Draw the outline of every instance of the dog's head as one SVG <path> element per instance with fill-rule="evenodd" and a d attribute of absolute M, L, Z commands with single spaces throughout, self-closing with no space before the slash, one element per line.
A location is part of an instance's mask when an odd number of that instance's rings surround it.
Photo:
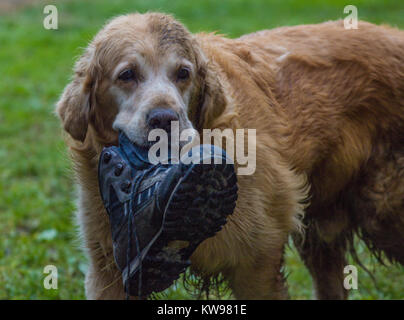
<path fill-rule="evenodd" d="M 169 131 L 172 121 L 178 121 L 180 131 L 191 128 L 200 129 L 209 126 L 209 122 L 222 113 L 225 106 L 225 100 L 219 80 L 196 39 L 185 27 L 170 16 L 156 13 L 124 15 L 114 19 L 103 28 L 95 37 L 76 64 L 74 79 L 66 88 L 57 106 L 57 112 L 62 121 L 64 128 L 74 140 L 85 141 L 89 125 L 97 135 L 106 142 L 116 135 L 117 130 L 123 131 L 135 143 L 142 146 L 149 146 L 148 137 L 150 130 L 157 128 Z"/>

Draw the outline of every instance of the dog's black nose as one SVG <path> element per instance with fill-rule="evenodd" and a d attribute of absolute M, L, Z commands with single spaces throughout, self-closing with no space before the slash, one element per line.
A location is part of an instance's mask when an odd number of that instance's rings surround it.
<path fill-rule="evenodd" d="M 178 114 L 172 110 L 168 109 L 158 108 L 154 108 L 156 109 L 151 110 L 147 116 L 147 117 L 146 121 L 150 128 L 155 129 L 162 129 L 166 131 L 169 131 L 171 126 L 171 122 L 174 121 L 179 121 Z"/>

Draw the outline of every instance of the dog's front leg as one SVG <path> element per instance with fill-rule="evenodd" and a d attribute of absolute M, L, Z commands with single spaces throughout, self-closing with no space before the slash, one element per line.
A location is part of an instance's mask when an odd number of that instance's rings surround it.
<path fill-rule="evenodd" d="M 239 299 L 255 299 L 259 300 L 268 299 L 273 299 L 280 300 L 289 298 L 286 283 L 283 275 L 281 271 L 283 260 L 283 248 L 279 248 L 279 251 L 257 257 L 257 259 L 255 263 L 237 266 L 233 271 L 229 279 L 230 285 L 236 298 Z"/>
<path fill-rule="evenodd" d="M 344 287 L 344 268 L 347 264 L 346 257 L 346 241 L 349 237 L 345 238 L 346 234 L 343 229 L 340 229 L 335 223 L 328 225 L 318 219 L 317 222 L 318 226 L 308 221 L 305 237 L 303 244 L 299 236 L 294 238 L 295 243 L 301 257 L 309 271 L 312 277 L 313 281 L 315 298 L 322 300 L 336 300 L 347 299 L 348 295 L 348 291 Z M 327 235 L 328 239 L 321 235 L 318 230 L 327 230 L 322 232 Z M 334 216 L 341 217 L 342 212 Z"/>

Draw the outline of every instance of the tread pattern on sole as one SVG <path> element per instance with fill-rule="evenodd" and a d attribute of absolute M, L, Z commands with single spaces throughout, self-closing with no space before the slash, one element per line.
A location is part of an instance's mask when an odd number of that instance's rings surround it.
<path fill-rule="evenodd" d="M 180 276 L 190 264 L 189 258 L 200 243 L 213 236 L 220 231 L 227 221 L 227 216 L 233 213 L 236 205 L 238 187 L 234 166 L 230 164 L 194 164 L 184 167 L 189 171 L 177 188 L 167 208 L 162 234 L 152 246 L 142 262 L 142 293 L 146 295 L 166 289 Z M 189 241 L 188 247 L 180 249 L 171 248 L 166 245 L 173 241 Z M 130 278 L 130 293 L 136 295 L 138 286 L 138 274 Z"/>

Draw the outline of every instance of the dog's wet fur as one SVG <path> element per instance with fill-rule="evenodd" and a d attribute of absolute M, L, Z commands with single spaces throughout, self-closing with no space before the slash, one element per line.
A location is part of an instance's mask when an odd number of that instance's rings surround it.
<path fill-rule="evenodd" d="M 348 251 L 354 252 L 353 241 L 355 235 L 361 237 L 375 255 L 404 265 L 404 32 L 394 28 L 359 22 L 358 29 L 345 30 L 341 21 L 266 30 L 232 39 L 213 34 L 192 34 L 171 16 L 158 13 L 126 15 L 113 19 L 99 32 L 76 63 L 74 79 L 66 88 L 57 106 L 57 113 L 62 121 L 72 158 L 79 191 L 77 216 L 89 262 L 85 283 L 87 299 L 119 299 L 125 297 L 120 274 L 114 262 L 109 222 L 98 191 L 97 164 L 102 147 L 117 144 L 117 130 L 123 130 L 135 144 L 146 145 L 149 128 L 145 119 L 150 111 L 158 107 L 174 110 L 179 117 L 180 129 L 193 128 L 200 131 L 204 128 L 254 128 L 257 134 L 256 149 L 257 168 L 252 176 L 239 176 L 239 196 L 235 211 L 222 231 L 202 243 L 192 256 L 192 271 L 205 279 L 215 279 L 220 275 L 228 284 L 237 299 L 283 299 L 289 297 L 282 272 L 284 247 L 290 235 L 313 278 L 316 296 L 320 299 L 345 299 L 348 293 L 343 286 L 344 268 Z M 133 70 L 136 77 L 134 81 L 121 81 L 118 76 L 126 69 Z M 189 77 L 180 81 L 177 76 L 179 68 L 188 68 Z"/>

